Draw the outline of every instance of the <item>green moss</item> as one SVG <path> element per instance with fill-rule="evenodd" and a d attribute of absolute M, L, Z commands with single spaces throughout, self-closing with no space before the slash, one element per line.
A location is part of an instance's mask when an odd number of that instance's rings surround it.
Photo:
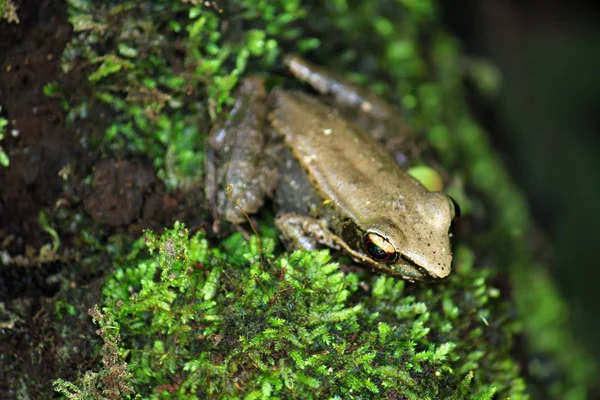
<path fill-rule="evenodd" d="M 548 392 L 542 397 L 551 396 L 558 399 L 585 399 L 587 388 L 594 380 L 598 371 L 594 361 L 575 339 L 569 323 L 569 308 L 551 278 L 546 265 L 534 259 L 535 248 L 531 239 L 537 234 L 523 195 L 515 186 L 508 175 L 499 156 L 494 151 L 484 131 L 473 121 L 464 102 L 453 101 L 458 110 L 445 116 L 444 120 L 449 132 L 454 134 L 444 139 L 442 146 L 448 141 L 452 141 L 451 149 L 454 157 L 459 157 L 454 163 L 461 169 L 470 186 L 486 193 L 486 200 L 491 204 L 490 211 L 491 229 L 480 238 L 481 243 L 489 242 L 488 248 L 494 255 L 495 267 L 509 273 L 516 305 L 521 314 L 520 320 L 527 343 L 529 354 L 540 353 L 552 356 L 552 362 L 547 362 L 533 358 L 528 372 L 541 381 L 552 381 L 543 390 Z M 456 67 L 459 55 L 451 38 L 443 37 L 434 48 L 434 63 L 440 71 L 442 97 L 460 99 L 462 78 Z M 561 374 L 561 379 L 551 379 L 550 374 Z M 566 353 L 563 348 L 567 343 L 570 350 Z"/>
<path fill-rule="evenodd" d="M 97 332 L 104 342 L 101 352 L 103 368 L 97 373 L 88 370 L 82 378 L 81 388 L 65 380 L 58 379 L 53 382 L 53 386 L 57 392 L 63 394 L 66 398 L 74 400 L 104 399 L 115 400 L 130 397 L 134 390 L 132 386 L 131 375 L 119 349 L 120 340 L 118 323 L 114 319 L 111 313 L 103 314 L 96 306 L 89 310 L 89 314 L 100 327 Z"/>
<path fill-rule="evenodd" d="M 75 123 L 89 117 L 90 112 L 100 107 L 105 114 L 109 106 L 111 121 L 99 138 L 86 137 L 86 142 L 92 149 L 99 145 L 106 154 L 143 155 L 153 160 L 161 178 L 171 187 L 191 187 L 203 168 L 203 139 L 208 127 L 208 118 L 214 118 L 224 105 L 232 104 L 231 92 L 250 63 L 257 67 L 268 68 L 274 64 L 281 50 L 275 37 L 287 40 L 298 40 L 301 46 L 308 49 L 319 44 L 312 39 L 299 39 L 300 31 L 290 28 L 291 24 L 306 15 L 298 0 L 260 1 L 239 0 L 227 2 L 224 10 L 218 2 L 128 1 L 117 7 L 110 1 L 72 0 L 69 4 L 70 21 L 76 34 L 63 55 L 63 69 L 68 73 L 81 73 L 82 68 L 86 70 L 90 95 L 80 99 L 64 93 L 70 100 L 66 106 L 70 109 L 69 120 Z M 237 21 L 244 21 L 244 27 L 238 26 Z M 53 87 L 54 96 L 61 96 Z M 235 19 L 225 23 L 233 15 Z"/>
<path fill-rule="evenodd" d="M 523 381 L 518 376 L 518 367 L 509 354 L 514 327 L 505 324 L 507 310 L 497 291 L 487 286 L 486 281 L 491 271 L 473 268 L 473 254 L 465 248 L 457 249 L 455 273 L 445 283 L 424 288 L 389 277 L 341 272 L 338 264 L 332 262 L 328 252 L 296 252 L 287 257 L 273 255 L 274 240 L 263 239 L 261 255 L 254 237 L 248 244 L 237 234 L 228 241 L 229 249 L 211 248 L 199 233 L 190 238 L 182 224 L 158 237 L 148 232 L 146 242 L 153 256 L 145 257 L 134 256 L 129 264 L 121 267 L 105 285 L 105 317 L 121 340 L 119 354 L 126 356 L 135 392 L 145 398 L 160 398 L 168 394 L 180 398 L 231 397 L 268 398 L 287 397 L 310 398 L 361 396 L 423 398 L 490 398 L 496 391 L 514 399 L 525 398 Z M 495 336 L 494 351 L 489 351 L 488 335 Z M 107 374 L 105 368 L 91 376 Z M 116 340 L 104 338 L 105 344 Z"/>

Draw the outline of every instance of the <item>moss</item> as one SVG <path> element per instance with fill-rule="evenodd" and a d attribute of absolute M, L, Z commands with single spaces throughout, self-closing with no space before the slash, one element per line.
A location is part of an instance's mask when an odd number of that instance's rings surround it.
<path fill-rule="evenodd" d="M 551 355 L 552 361 L 546 361 L 532 356 L 529 373 L 545 385 L 543 397 L 550 396 L 562 399 L 582 399 L 587 397 L 587 388 L 596 379 L 597 367 L 587 352 L 576 340 L 569 323 L 569 310 L 556 285 L 552 280 L 547 266 L 534 258 L 536 230 L 523 195 L 513 183 L 504 168 L 499 155 L 495 153 L 484 131 L 474 122 L 464 103 L 454 101 L 461 106 L 453 113 L 446 116 L 445 121 L 448 131 L 454 133 L 446 139 L 452 141 L 453 154 L 462 162 L 456 164 L 461 168 L 471 187 L 485 193 L 485 198 L 490 204 L 491 229 L 479 239 L 481 243 L 491 243 L 487 246 L 494 255 L 494 265 L 497 269 L 505 271 L 509 274 L 516 306 L 521 314 L 519 320 L 522 325 L 529 354 L 542 354 Z M 444 38 L 434 48 L 434 61 L 441 73 L 443 96 L 447 98 L 460 98 L 462 79 L 456 68 L 459 55 L 451 38 Z M 560 379 L 551 378 L 552 373 L 561 375 Z M 567 353 L 563 350 L 566 343 L 570 349 Z"/>
<path fill-rule="evenodd" d="M 132 394 L 133 390 L 131 379 L 131 374 L 127 369 L 127 364 L 123 361 L 122 356 L 119 352 L 119 331 L 117 322 L 112 318 L 112 314 L 103 314 L 96 306 L 88 311 L 94 321 L 100 325 L 100 329 L 97 332 L 104 342 L 101 352 L 103 367 L 99 373 L 95 373 L 91 371 L 87 371 L 83 379 L 83 387 L 80 389 L 71 383 L 62 379 L 58 379 L 53 382 L 55 390 L 70 399 L 76 400 L 93 399 L 101 399 L 118 400 Z M 97 389 L 101 386 L 102 390 Z"/>
<path fill-rule="evenodd" d="M 182 224 L 159 237 L 148 232 L 145 240 L 152 256 L 133 256 L 129 265 L 122 265 L 104 286 L 105 302 L 103 326 L 110 326 L 121 339 L 119 353 L 127 357 L 135 391 L 144 398 L 159 398 L 168 394 L 179 398 L 232 397 L 263 398 L 286 397 L 310 398 L 364 396 L 422 398 L 491 398 L 496 391 L 514 399 L 525 398 L 524 383 L 518 376 L 518 367 L 509 354 L 514 326 L 506 325 L 507 310 L 497 291 L 485 284 L 491 271 L 473 268 L 473 254 L 466 248 L 457 249 L 455 274 L 442 284 L 423 288 L 397 279 L 364 273 L 343 273 L 326 251 L 310 253 L 299 251 L 287 256 L 274 256 L 274 240 L 263 239 L 260 255 L 255 238 L 246 243 L 238 233 L 228 240 L 223 248 L 211 248 L 200 232 L 191 238 Z M 109 372 L 106 367 L 89 376 L 95 378 Z M 116 339 L 104 337 L 105 345 L 116 346 Z M 489 350 L 489 336 L 494 337 L 494 351 Z M 60 380 L 63 390 L 75 390 Z"/>
<path fill-rule="evenodd" d="M 553 398 L 581 398 L 595 369 L 579 348 L 561 356 L 561 346 L 572 341 L 567 323 L 545 318 L 568 313 L 542 267 L 534 261 L 526 239 L 533 229 L 524 200 L 511 182 L 483 132 L 471 118 L 461 96 L 460 50 L 456 42 L 439 28 L 436 1 L 363 1 L 350 4 L 344 0 L 321 2 L 238 0 L 227 2 L 126 2 L 115 8 L 113 2 L 69 1 L 76 36 L 64 54 L 64 68 L 69 74 L 84 73 L 90 96 L 73 96 L 59 86 L 48 86 L 46 93 L 63 98 L 75 127 L 100 109 L 111 117 L 101 135 L 83 143 L 108 155 L 143 155 L 153 160 L 161 176 L 171 188 L 186 189 L 198 186 L 203 164 L 203 141 L 211 119 L 231 102 L 231 91 L 244 74 L 259 72 L 276 75 L 280 53 L 316 50 L 311 57 L 332 69 L 354 71 L 348 75 L 402 105 L 411 124 L 432 143 L 451 176 L 453 194 L 468 216 L 487 218 L 490 228 L 464 239 L 455 249 L 455 272 L 440 285 L 415 285 L 365 272 L 342 271 L 326 252 L 280 255 L 274 251 L 275 241 L 266 237 L 246 243 L 238 234 L 217 245 L 209 245 L 201 232 L 190 237 L 181 223 L 161 236 L 147 233 L 145 246 L 138 240 L 128 256 L 114 258 L 115 271 L 105 282 L 101 307 L 94 317 L 101 327 L 111 327 L 111 336 L 101 335 L 111 354 L 111 364 L 81 377 L 76 385 L 60 380 L 56 385 L 65 395 L 93 397 L 119 386 L 146 398 L 211 396 L 261 398 L 288 397 L 311 398 L 329 397 L 490 398 L 495 395 L 515 399 L 528 397 L 519 365 L 511 355 L 515 335 L 523 333 L 541 339 L 531 346 L 552 355 L 558 375 L 549 386 Z M 516 320 L 512 305 L 493 284 L 500 269 L 509 270 L 522 318 Z M 120 373 L 108 385 L 98 378 L 108 376 L 109 365 L 118 366 Z M 98 251 L 104 246 L 91 236 L 84 239 Z M 484 193 L 483 198 L 467 197 L 463 188 Z"/>
<path fill-rule="evenodd" d="M 68 98 L 67 106 L 70 110 L 70 121 L 76 123 L 87 118 L 98 108 L 110 107 L 112 120 L 96 142 L 85 141 L 92 149 L 99 145 L 105 154 L 143 155 L 153 160 L 160 176 L 169 187 L 189 187 L 202 171 L 204 163 L 202 148 L 209 117 L 214 118 L 224 105 L 232 103 L 231 92 L 250 63 L 263 68 L 271 68 L 281 51 L 275 37 L 296 40 L 305 48 L 311 47 L 311 39 L 299 39 L 300 31 L 289 28 L 292 23 L 306 14 L 297 0 L 261 1 L 235 0 L 222 5 L 218 2 L 126 1 L 115 7 L 111 1 L 74 0 L 69 2 L 70 19 L 76 34 L 63 55 L 63 70 L 81 74 L 82 67 L 87 75 L 89 92 L 82 99 L 60 91 L 60 87 L 49 87 L 47 93 Z"/>

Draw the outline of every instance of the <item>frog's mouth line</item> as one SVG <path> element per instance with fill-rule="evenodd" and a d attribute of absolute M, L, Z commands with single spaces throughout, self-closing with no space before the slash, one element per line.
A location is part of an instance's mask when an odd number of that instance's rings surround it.
<path fill-rule="evenodd" d="M 403 271 L 403 276 L 408 276 L 415 279 L 424 280 L 429 280 L 431 279 L 430 275 L 426 272 L 424 268 L 420 266 L 409 257 L 406 255 L 400 253 L 399 258 L 404 261 L 403 266 L 407 268 L 407 270 Z M 412 275 L 408 275 L 409 272 Z"/>
<path fill-rule="evenodd" d="M 404 254 L 400 253 L 398 257 L 402 260 L 408 265 L 419 271 L 421 273 L 425 274 L 424 269 L 421 267 L 414 261 L 411 258 Z"/>

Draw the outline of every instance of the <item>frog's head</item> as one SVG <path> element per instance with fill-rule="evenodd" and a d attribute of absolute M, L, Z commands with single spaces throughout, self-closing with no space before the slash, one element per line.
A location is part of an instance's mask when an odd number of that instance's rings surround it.
<path fill-rule="evenodd" d="M 406 279 L 425 280 L 444 278 L 450 274 L 451 268 L 452 255 L 449 237 L 449 230 L 452 222 L 458 217 L 459 209 L 455 202 L 448 196 L 440 192 L 428 192 L 403 215 L 411 215 L 410 219 L 404 218 L 380 220 L 370 225 L 365 231 L 363 238 L 364 253 L 371 259 L 370 264 L 376 263 L 382 271 L 394 275 L 399 275 Z"/>

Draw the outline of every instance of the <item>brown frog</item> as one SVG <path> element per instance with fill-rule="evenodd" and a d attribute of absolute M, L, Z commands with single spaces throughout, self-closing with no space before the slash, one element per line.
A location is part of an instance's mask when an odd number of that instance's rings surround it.
<path fill-rule="evenodd" d="M 276 225 L 286 246 L 313 249 L 323 246 L 344 250 L 358 263 L 371 267 L 378 272 L 411 280 L 426 280 L 444 278 L 450 273 L 452 256 L 449 235 L 450 226 L 458 211 L 452 199 L 442 192 L 432 192 L 406 173 L 376 139 L 390 131 L 406 135 L 407 129 L 396 108 L 371 93 L 301 59 L 293 56 L 285 58 L 285 64 L 297 77 L 308 82 L 319 92 L 331 95 L 337 104 L 334 108 L 316 97 L 300 91 L 276 89 L 267 94 L 261 78 L 253 77 L 243 81 L 234 107 L 229 118 L 214 129 L 209 140 L 207 171 L 207 196 L 211 203 L 215 221 L 225 220 L 237 225 L 246 221 L 242 210 L 249 214 L 255 213 L 263 204 L 265 197 L 272 196 L 277 207 Z"/>

